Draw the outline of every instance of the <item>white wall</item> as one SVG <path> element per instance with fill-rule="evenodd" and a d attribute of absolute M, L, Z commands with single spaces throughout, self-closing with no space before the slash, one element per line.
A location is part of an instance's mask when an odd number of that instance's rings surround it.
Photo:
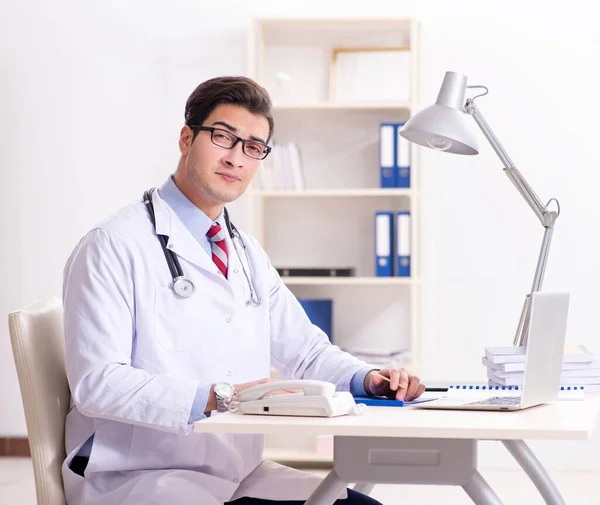
<path fill-rule="evenodd" d="M 358 0 L 282 2 L 261 0 L 218 3 L 198 0 L 107 2 L 0 0 L 0 228 L 2 235 L 0 254 L 0 315 L 45 295 L 60 295 L 62 267 L 74 243 L 93 223 L 140 196 L 144 188 L 161 183 L 177 164 L 177 138 L 186 97 L 199 82 L 214 75 L 245 73 L 245 30 L 251 16 L 331 16 L 364 17 L 413 16 L 421 20 L 423 106 L 434 101 L 444 70 L 456 70 L 469 76 L 469 82 L 486 84 L 491 92 L 478 105 L 514 161 L 543 200 L 559 197 L 563 211 L 557 225 L 544 288 L 572 292 L 568 338 L 600 352 L 595 302 L 600 252 L 595 227 L 600 215 L 594 200 L 599 176 L 595 156 L 600 109 L 595 92 L 600 86 L 597 70 L 600 42 L 591 8 L 578 1 L 563 3 L 508 1 L 496 4 L 471 0 L 382 1 L 366 3 Z M 430 365 L 427 379 L 482 379 L 481 352 L 486 345 L 510 345 L 523 298 L 531 283 L 542 234 L 541 226 L 501 170 L 500 162 L 480 135 L 481 155 L 468 158 L 423 150 L 425 272 L 426 276 L 426 346 Z M 0 327 L 0 435 L 24 435 L 26 431 L 6 325 Z M 600 444 L 562 450 L 563 460 L 553 459 L 549 448 L 539 447 L 552 466 L 600 466 L 594 455 Z M 482 454 L 489 464 L 509 464 L 496 450 Z M 231 207 L 239 227 L 245 224 L 243 201 Z"/>

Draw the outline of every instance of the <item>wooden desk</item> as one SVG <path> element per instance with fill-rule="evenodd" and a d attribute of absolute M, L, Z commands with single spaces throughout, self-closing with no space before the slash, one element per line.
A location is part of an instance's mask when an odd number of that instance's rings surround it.
<path fill-rule="evenodd" d="M 532 480 L 548 505 L 564 505 L 564 501 L 542 465 L 525 443 L 523 439 L 568 440 L 587 440 L 593 432 L 600 409 L 600 394 L 590 394 L 583 400 L 565 400 L 514 412 L 437 411 L 414 408 L 368 407 L 363 416 L 345 416 L 334 418 L 281 417 L 220 414 L 195 423 L 194 431 L 205 433 L 287 434 L 302 435 L 334 435 L 334 468 L 308 501 L 307 505 L 330 505 L 341 490 L 351 482 L 359 483 L 358 489 L 368 491 L 374 483 L 437 484 L 461 485 L 477 505 L 501 505 L 501 501 L 477 471 L 477 440 L 497 440 L 502 442 Z"/>

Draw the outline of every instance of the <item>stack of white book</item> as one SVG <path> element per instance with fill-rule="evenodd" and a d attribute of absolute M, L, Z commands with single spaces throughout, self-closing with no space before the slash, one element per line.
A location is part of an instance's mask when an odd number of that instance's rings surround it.
<path fill-rule="evenodd" d="M 561 386 L 568 388 L 574 386 L 583 386 L 586 391 L 600 391 L 600 356 L 589 351 L 585 346 L 569 344 L 565 346 L 561 372 Z M 485 355 L 482 359 L 482 363 L 487 369 L 487 377 L 491 386 L 521 386 L 523 381 L 525 362 L 525 347 L 490 347 L 485 349 Z"/>

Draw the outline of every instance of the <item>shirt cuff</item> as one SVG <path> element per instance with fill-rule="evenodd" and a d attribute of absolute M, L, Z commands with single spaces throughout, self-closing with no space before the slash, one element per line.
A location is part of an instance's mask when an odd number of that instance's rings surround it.
<path fill-rule="evenodd" d="M 369 396 L 364 387 L 364 381 L 366 376 L 370 371 L 375 370 L 373 367 L 365 367 L 356 372 L 353 376 L 350 382 L 350 391 L 353 396 Z"/>
<path fill-rule="evenodd" d="M 208 397 L 210 393 L 210 385 L 200 384 L 197 389 L 195 397 L 192 406 L 189 421 L 192 422 L 196 421 L 201 420 L 207 417 L 205 413 L 206 408 L 208 401 Z"/>

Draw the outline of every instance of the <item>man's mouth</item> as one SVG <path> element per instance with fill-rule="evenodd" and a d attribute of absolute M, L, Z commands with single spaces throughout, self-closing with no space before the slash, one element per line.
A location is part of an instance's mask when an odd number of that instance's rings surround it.
<path fill-rule="evenodd" d="M 238 177 L 230 174 L 219 172 L 216 173 L 228 182 L 239 182 L 241 179 Z"/>

